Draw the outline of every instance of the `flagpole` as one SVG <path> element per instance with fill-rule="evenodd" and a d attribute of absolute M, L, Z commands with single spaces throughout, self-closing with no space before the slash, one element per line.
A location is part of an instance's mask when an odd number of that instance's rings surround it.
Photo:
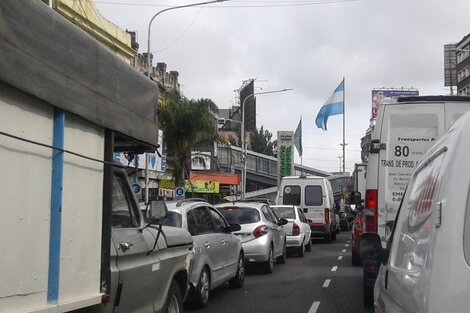
<path fill-rule="evenodd" d="M 345 145 L 346 147 L 345 138 L 345 89 L 346 91 L 345 84 L 345 78 L 343 75 L 343 145 L 342 143 L 343 151 L 343 173 L 345 173 Z"/>
<path fill-rule="evenodd" d="M 303 151 L 302 152 L 300 155 L 301 159 L 301 176 L 303 176 Z M 301 126 L 302 124 L 302 116 L 301 114 L 300 120 Z M 301 135 L 300 144 L 302 147 L 302 137 Z M 302 132 L 302 126 L 301 128 L 301 134 Z M 303 148 L 301 149 L 303 150 Z"/>

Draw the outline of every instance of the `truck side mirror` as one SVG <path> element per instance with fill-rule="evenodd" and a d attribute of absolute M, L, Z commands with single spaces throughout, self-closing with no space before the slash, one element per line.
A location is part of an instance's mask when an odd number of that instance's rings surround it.
<path fill-rule="evenodd" d="M 149 205 L 150 212 L 149 213 L 149 218 L 152 220 L 159 220 L 165 218 L 168 214 L 168 210 L 165 201 L 151 201 Z"/>
<path fill-rule="evenodd" d="M 352 191 L 350 195 L 349 203 L 352 204 L 360 205 L 362 202 L 361 200 L 362 196 L 360 192 L 358 191 Z"/>

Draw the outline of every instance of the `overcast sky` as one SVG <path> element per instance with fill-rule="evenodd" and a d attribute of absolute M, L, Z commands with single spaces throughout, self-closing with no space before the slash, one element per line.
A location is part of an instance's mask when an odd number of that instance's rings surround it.
<path fill-rule="evenodd" d="M 295 130 L 301 115 L 303 119 L 303 164 L 327 171 L 338 171 L 340 164 L 342 133 L 342 115 L 330 117 L 327 132 L 315 127 L 315 118 L 322 105 L 345 76 L 346 106 L 346 169 L 352 172 L 355 163 L 360 162 L 360 140 L 369 125 L 371 106 L 371 89 L 379 87 L 413 87 L 418 89 L 421 95 L 450 93 L 444 86 L 443 65 L 443 44 L 457 42 L 470 32 L 470 0 L 359 0 L 355 1 L 303 0 L 234 0 L 218 4 L 170 11 L 158 16 L 152 26 L 151 49 L 157 62 L 165 62 L 168 70 L 178 71 L 183 93 L 189 98 L 210 98 L 221 108 L 228 108 L 236 102 L 236 92 L 244 79 L 257 78 L 255 85 L 264 91 L 290 88 L 294 91 L 257 97 L 257 128 L 263 126 L 276 136 L 278 130 Z M 141 52 L 147 52 L 147 30 L 150 19 L 157 12 L 168 7 L 196 2 L 181 0 L 96 0 L 95 3 L 102 15 L 122 28 L 137 31 Z M 297 152 L 294 161 L 300 163 Z"/>

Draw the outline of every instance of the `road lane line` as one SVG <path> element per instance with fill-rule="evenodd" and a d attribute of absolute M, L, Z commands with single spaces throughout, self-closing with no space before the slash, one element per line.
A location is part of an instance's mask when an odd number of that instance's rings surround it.
<path fill-rule="evenodd" d="M 346 252 L 346 249 L 343 249 L 342 252 Z"/>
<path fill-rule="evenodd" d="M 317 301 L 313 302 L 313 303 L 308 312 L 309 313 L 316 313 L 318 308 L 320 304 L 320 301 Z"/>
<path fill-rule="evenodd" d="M 328 288 L 329 285 L 331 281 L 331 279 L 326 279 L 323 285 L 323 288 Z"/>
<path fill-rule="evenodd" d="M 332 271 L 336 271 L 338 268 L 338 266 L 333 266 L 331 270 Z"/>
<path fill-rule="evenodd" d="M 350 244 L 345 244 L 346 247 L 350 246 L 348 245 Z"/>
<path fill-rule="evenodd" d="M 342 260 L 343 256 L 339 256 L 338 259 L 338 260 Z"/>

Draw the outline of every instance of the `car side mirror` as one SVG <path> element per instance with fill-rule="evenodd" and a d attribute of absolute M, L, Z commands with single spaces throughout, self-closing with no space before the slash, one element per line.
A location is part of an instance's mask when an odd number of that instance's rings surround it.
<path fill-rule="evenodd" d="M 361 192 L 357 191 L 353 191 L 352 193 L 351 191 L 349 202 L 351 204 L 359 205 L 363 202 L 361 201 L 362 197 Z"/>
<path fill-rule="evenodd" d="M 389 253 L 389 249 L 383 249 L 382 247 L 381 240 L 379 235 L 375 233 L 365 233 L 361 235 L 359 243 L 359 254 L 362 260 L 379 259 L 385 265 L 388 261 Z"/>
<path fill-rule="evenodd" d="M 165 201 L 151 201 L 149 204 L 149 218 L 154 221 L 164 219 L 168 214 L 168 210 Z"/>
<path fill-rule="evenodd" d="M 288 222 L 285 218 L 280 218 L 278 224 L 280 226 L 286 225 Z"/>
<path fill-rule="evenodd" d="M 230 224 L 228 227 L 228 232 L 232 232 L 239 231 L 241 230 L 241 226 L 242 225 L 238 224 L 232 223 L 234 224 Z"/>

